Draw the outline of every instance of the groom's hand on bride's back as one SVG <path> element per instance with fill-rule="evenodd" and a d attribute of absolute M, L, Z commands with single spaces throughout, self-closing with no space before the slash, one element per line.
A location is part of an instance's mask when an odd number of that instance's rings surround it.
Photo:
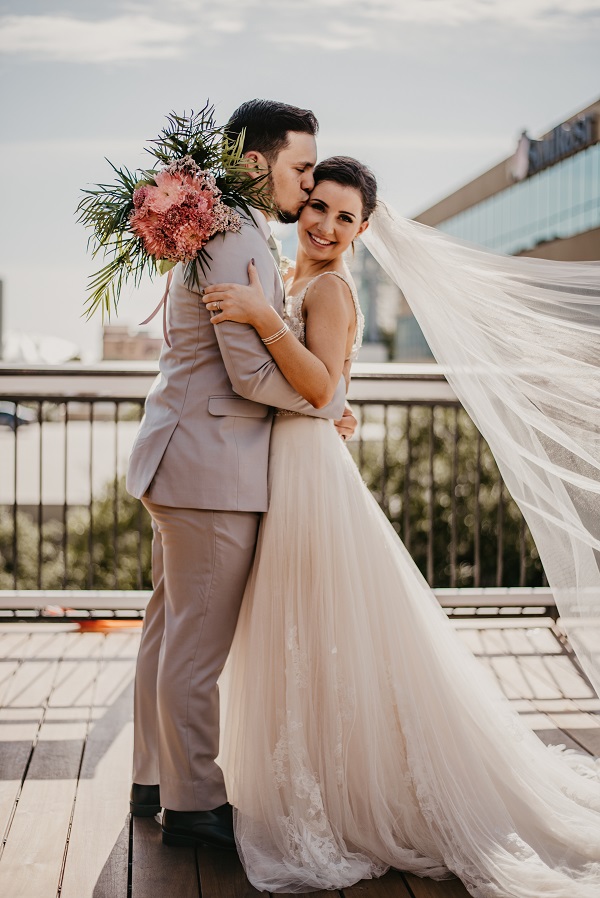
<path fill-rule="evenodd" d="M 341 438 L 345 441 L 352 437 L 356 429 L 358 422 L 350 406 L 346 403 L 342 418 L 334 423 L 336 429 Z"/>

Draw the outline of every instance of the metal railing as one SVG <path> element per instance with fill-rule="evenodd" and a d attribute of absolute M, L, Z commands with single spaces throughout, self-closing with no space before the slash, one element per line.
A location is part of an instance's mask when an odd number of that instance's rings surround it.
<path fill-rule="evenodd" d="M 0 589 L 22 592 L 26 590 L 147 590 L 150 586 L 150 524 L 143 505 L 125 494 L 124 479 L 129 451 L 143 410 L 144 398 L 157 371 L 156 364 L 106 364 L 0 368 L 0 470 Z M 510 498 L 490 452 L 436 365 L 355 365 L 349 396 L 360 425 L 348 446 L 372 492 L 431 585 L 441 590 L 546 587 L 543 571 L 524 519 Z M 11 427 L 11 408 L 17 415 Z"/>

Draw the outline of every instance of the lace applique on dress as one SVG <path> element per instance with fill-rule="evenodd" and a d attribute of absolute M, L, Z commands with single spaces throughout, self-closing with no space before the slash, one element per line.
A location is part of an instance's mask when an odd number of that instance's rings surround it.
<path fill-rule="evenodd" d="M 305 345 L 305 324 L 302 311 L 305 298 L 308 290 L 315 281 L 327 275 L 332 275 L 339 278 L 346 283 L 350 290 L 354 304 L 356 316 L 356 329 L 355 338 L 348 358 L 354 361 L 362 344 L 364 328 L 364 316 L 361 310 L 355 285 L 348 269 L 344 273 L 334 272 L 324 272 L 311 279 L 302 291 L 296 296 L 289 296 L 286 301 L 284 318 L 296 338 Z"/>
<path fill-rule="evenodd" d="M 302 729 L 302 724 L 292 720 L 288 711 L 287 723 L 281 725 L 279 738 L 272 758 L 275 784 L 278 789 L 291 788 L 295 800 L 288 808 L 289 814 L 278 815 L 277 820 L 280 834 L 285 840 L 284 858 L 288 872 L 295 867 L 304 880 L 309 870 L 324 883 L 345 884 L 352 867 L 345 855 L 345 846 L 341 846 L 331 828 L 323 800 L 321 785 L 317 776 L 310 767 L 304 747 L 295 734 Z M 388 867 L 382 865 L 380 874 Z"/>
<path fill-rule="evenodd" d="M 307 688 L 309 681 L 309 671 L 308 658 L 306 652 L 300 649 L 298 639 L 298 630 L 297 626 L 292 626 L 288 633 L 287 648 L 291 656 L 292 668 L 296 684 L 300 688 Z"/>
<path fill-rule="evenodd" d="M 274 783 L 278 789 L 284 787 L 289 779 L 290 747 L 290 734 L 298 730 L 302 729 L 302 723 L 298 721 L 293 721 L 288 711 L 286 723 L 280 725 L 279 737 L 272 756 L 273 775 Z"/>

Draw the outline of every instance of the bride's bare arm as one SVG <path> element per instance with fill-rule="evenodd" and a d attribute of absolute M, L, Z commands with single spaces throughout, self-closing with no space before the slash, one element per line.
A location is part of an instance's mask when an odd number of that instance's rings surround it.
<path fill-rule="evenodd" d="M 348 344 L 352 342 L 355 324 L 354 304 L 349 288 L 339 277 L 320 277 L 308 289 L 303 308 L 306 327 L 306 346 L 302 345 L 290 332 L 275 342 L 266 345 L 287 381 L 315 408 L 322 408 L 330 401 L 342 374 L 346 374 L 345 365 Z M 280 331 L 284 324 L 280 316 L 265 300 L 255 268 L 250 264 L 249 269 L 249 287 L 236 284 L 215 285 L 206 289 L 203 300 L 210 310 L 219 302 L 221 309 L 211 320 L 216 325 L 227 320 L 250 324 L 255 328 L 261 338 L 266 339 Z"/>

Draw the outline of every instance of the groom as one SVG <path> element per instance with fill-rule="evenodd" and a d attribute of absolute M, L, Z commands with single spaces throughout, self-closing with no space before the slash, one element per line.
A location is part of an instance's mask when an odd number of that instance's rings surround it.
<path fill-rule="evenodd" d="M 217 681 L 229 651 L 246 582 L 254 554 L 260 514 L 268 508 L 267 467 L 273 408 L 282 408 L 324 418 L 342 419 L 346 386 L 342 377 L 331 404 L 317 411 L 289 386 L 253 328 L 228 321 L 214 329 L 197 289 L 184 284 L 181 265 L 176 267 L 168 302 L 169 345 L 163 344 L 159 375 L 147 397 L 145 412 L 130 458 L 126 488 L 147 507 L 153 521 L 153 594 L 147 608 L 137 664 L 135 687 L 133 784 L 130 804 L 133 815 L 155 815 L 163 805 L 163 843 L 174 845 L 208 844 L 234 849 L 231 807 L 227 802 L 222 771 L 215 762 L 219 747 L 219 707 Z M 245 131 L 244 154 L 257 172 L 269 170 L 266 184 L 278 221 L 295 222 L 312 189 L 318 124 L 312 112 L 277 102 L 251 100 L 236 110 L 226 128 L 232 138 Z M 280 312 L 283 307 L 283 285 L 273 253 L 274 243 L 265 215 L 252 209 L 253 221 L 243 222 L 241 232 L 216 236 L 210 243 L 211 268 L 200 274 L 201 285 L 226 282 L 247 283 L 247 264 L 253 257 L 267 298 Z M 337 424 L 341 433 L 352 432 L 352 418 Z"/>

